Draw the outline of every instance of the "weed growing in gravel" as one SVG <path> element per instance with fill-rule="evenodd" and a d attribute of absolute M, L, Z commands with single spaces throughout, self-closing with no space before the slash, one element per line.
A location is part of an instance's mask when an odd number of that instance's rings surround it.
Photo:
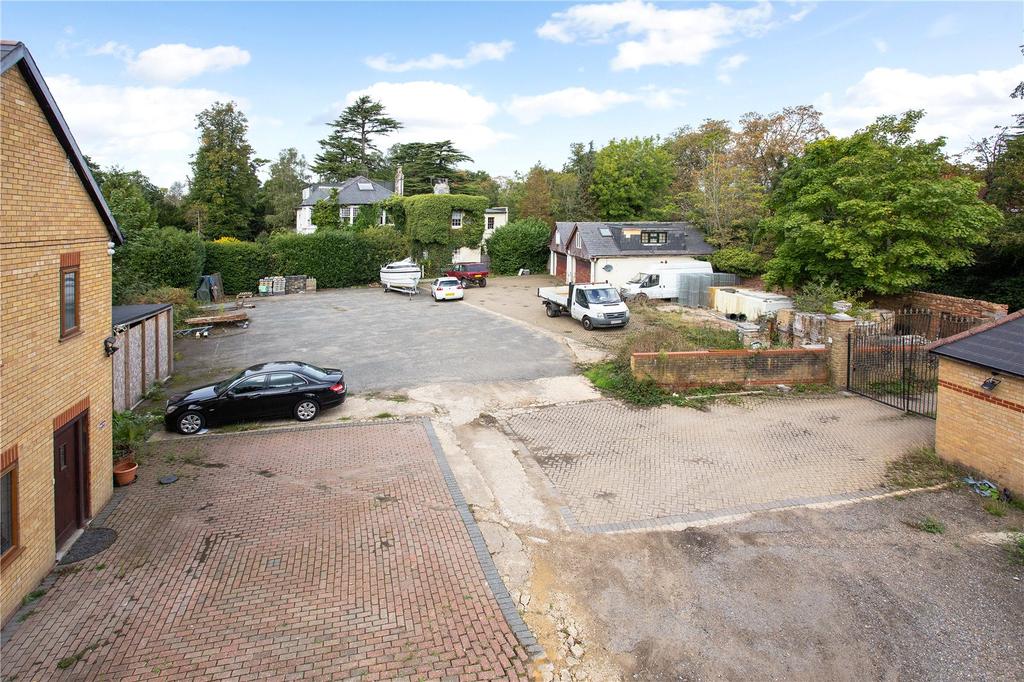
<path fill-rule="evenodd" d="M 33 591 L 28 594 L 24 597 L 22 601 L 23 605 L 29 604 L 37 600 L 46 594 L 47 590 L 41 588 Z"/>
<path fill-rule="evenodd" d="M 886 470 L 885 479 L 888 486 L 896 488 L 918 488 L 956 482 L 964 475 L 964 471 L 955 465 L 946 462 L 939 458 L 932 447 L 922 447 L 908 451 L 899 459 L 889 463 Z"/>
<path fill-rule="evenodd" d="M 373 419 L 388 419 L 393 418 L 397 415 L 385 411 L 374 415 Z"/>
<path fill-rule="evenodd" d="M 1013 563 L 1021 565 L 1024 565 L 1024 533 L 1019 533 L 1013 538 L 1008 546 L 1008 552 Z"/>
<path fill-rule="evenodd" d="M 1000 518 L 1006 516 L 1008 509 L 1008 505 L 1000 500 L 988 498 L 983 501 L 982 505 L 986 512 L 992 515 Z"/>
<path fill-rule="evenodd" d="M 928 516 L 914 524 L 918 529 L 931 534 L 941 534 L 945 532 L 946 526 L 942 523 L 933 517 Z"/>

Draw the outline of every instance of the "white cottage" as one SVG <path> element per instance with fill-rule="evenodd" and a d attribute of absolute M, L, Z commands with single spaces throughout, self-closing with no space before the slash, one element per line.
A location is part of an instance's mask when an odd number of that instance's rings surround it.
<path fill-rule="evenodd" d="M 302 201 L 296 212 L 296 233 L 309 234 L 315 232 L 316 226 L 312 221 L 312 210 L 316 202 L 330 198 L 335 189 L 338 193 L 337 201 L 341 218 L 343 223 L 352 224 L 362 207 L 388 198 L 395 194 L 392 184 L 372 180 L 363 176 L 356 176 L 338 184 L 322 183 L 311 184 L 302 190 Z M 381 224 L 387 223 L 387 215 L 382 211 Z"/>

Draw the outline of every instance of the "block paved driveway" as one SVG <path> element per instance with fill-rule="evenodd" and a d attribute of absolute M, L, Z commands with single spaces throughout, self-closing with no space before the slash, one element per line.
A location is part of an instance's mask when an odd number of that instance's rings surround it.
<path fill-rule="evenodd" d="M 457 301 L 435 303 L 425 291 L 414 297 L 376 289 L 343 289 L 256 299 L 256 308 L 249 311 L 252 322 L 247 330 L 230 329 L 225 335 L 199 340 L 193 338 L 175 339 L 175 349 L 183 356 L 174 369 L 202 380 L 221 377 L 233 370 L 272 360 L 298 360 L 345 370 L 349 390 L 358 391 L 406 388 L 441 382 L 488 382 L 572 375 L 573 364 L 563 345 L 546 335 Z M 468 300 L 488 290 L 472 288 L 465 293 Z"/>
<path fill-rule="evenodd" d="M 160 448 L 103 523 L 120 533 L 117 542 L 103 553 L 60 570 L 30 616 L 6 632 L 2 659 L 3 679 L 204 680 L 270 678 L 280 679 L 449 680 L 526 679 L 526 657 L 489 588 L 469 536 L 449 494 L 422 423 L 395 423 L 195 438 Z M 175 484 L 159 486 L 157 476 L 173 472 L 181 476 Z"/>
<path fill-rule="evenodd" d="M 753 399 L 734 406 L 719 402 L 705 412 L 682 408 L 639 409 L 610 400 L 542 408 L 512 416 L 506 424 L 524 443 L 566 502 L 571 522 L 592 531 L 627 530 L 859 495 L 879 489 L 887 463 L 909 449 L 933 443 L 934 420 L 905 414 L 890 407 L 857 396 L 831 395 L 822 397 Z"/>

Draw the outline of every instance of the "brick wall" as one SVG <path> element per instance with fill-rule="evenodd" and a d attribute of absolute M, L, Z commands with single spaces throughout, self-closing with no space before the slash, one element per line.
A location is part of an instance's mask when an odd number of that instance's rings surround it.
<path fill-rule="evenodd" d="M 961 464 L 979 472 L 1000 486 L 1009 488 L 1019 495 L 1024 495 L 1024 379 L 1010 376 L 1000 376 L 1001 382 L 992 392 L 980 388 L 981 383 L 993 375 L 991 370 L 945 358 L 940 358 L 936 434 L 936 451 L 942 458 Z"/>
<path fill-rule="evenodd" d="M 683 389 L 692 387 L 736 384 L 746 386 L 785 384 L 823 384 L 829 382 L 829 352 L 825 349 L 798 349 L 703 351 L 660 353 L 634 353 L 631 359 L 631 366 L 635 377 L 652 379 L 661 386 L 671 389 Z"/>
<path fill-rule="evenodd" d="M 111 260 L 107 253 L 108 232 L 17 67 L 4 72 L 0 86 L 0 309 L 0 400 L 4 412 L 0 424 L 0 452 L 17 451 L 19 550 L 0 567 L 0 620 L 7 621 L 20 601 L 52 567 L 55 553 L 53 483 L 53 419 L 82 401 L 88 400 L 90 515 L 94 515 L 111 496 L 111 364 L 104 354 L 103 339 L 111 333 Z M 80 253 L 80 334 L 61 340 L 59 319 L 61 255 Z"/>
<path fill-rule="evenodd" d="M 992 319 L 1008 315 L 1008 305 L 975 299 L 969 299 L 946 295 L 926 292 L 915 291 L 900 295 L 876 297 L 873 302 L 875 307 L 896 310 L 908 307 L 915 308 L 926 308 L 932 310 L 937 318 L 939 313 L 947 313 L 952 315 Z"/>

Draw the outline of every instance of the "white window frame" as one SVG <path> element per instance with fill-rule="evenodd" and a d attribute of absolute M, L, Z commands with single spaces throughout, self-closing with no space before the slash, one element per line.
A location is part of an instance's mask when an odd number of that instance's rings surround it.
<path fill-rule="evenodd" d="M 453 210 L 451 216 L 451 229 L 461 229 L 463 226 L 463 217 L 464 215 L 462 210 Z"/>

